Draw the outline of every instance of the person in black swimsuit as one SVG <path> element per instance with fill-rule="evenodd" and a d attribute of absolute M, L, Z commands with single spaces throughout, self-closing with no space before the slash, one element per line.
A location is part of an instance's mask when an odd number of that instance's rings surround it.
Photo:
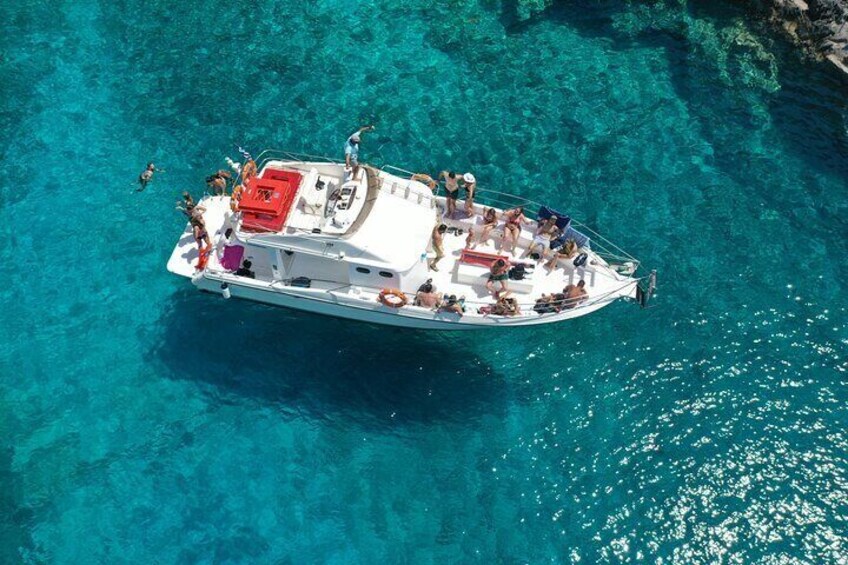
<path fill-rule="evenodd" d="M 251 261 L 247 260 L 244 260 L 241 267 L 235 272 L 235 275 L 250 278 L 255 278 L 255 272 L 250 269 L 252 265 Z"/>

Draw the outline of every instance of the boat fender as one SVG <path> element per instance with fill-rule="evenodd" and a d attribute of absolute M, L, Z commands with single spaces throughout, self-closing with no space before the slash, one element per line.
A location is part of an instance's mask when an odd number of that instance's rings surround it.
<path fill-rule="evenodd" d="M 408 304 L 408 298 L 403 292 L 398 289 L 384 288 L 381 291 L 378 297 L 378 301 L 385 306 L 393 308 L 400 308 Z"/>
<path fill-rule="evenodd" d="M 575 258 L 572 264 L 576 267 L 580 267 L 586 264 L 588 256 L 586 253 L 580 253 Z"/>
<path fill-rule="evenodd" d="M 221 285 L 222 295 L 224 299 L 229 299 L 231 296 L 231 291 L 229 287 L 228 283 L 224 283 Z"/>

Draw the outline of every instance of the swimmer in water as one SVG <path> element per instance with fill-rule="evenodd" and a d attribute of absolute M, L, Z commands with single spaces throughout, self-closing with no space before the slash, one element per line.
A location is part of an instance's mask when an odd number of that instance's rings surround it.
<path fill-rule="evenodd" d="M 152 179 L 155 172 L 164 172 L 163 170 L 155 167 L 154 163 L 149 162 L 146 168 L 139 176 L 138 181 L 141 187 L 137 189 L 137 193 L 145 190 L 148 184 Z"/>

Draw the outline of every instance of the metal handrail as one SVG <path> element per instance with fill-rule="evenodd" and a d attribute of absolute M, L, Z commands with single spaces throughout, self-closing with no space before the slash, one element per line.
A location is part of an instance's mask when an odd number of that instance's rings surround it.
<path fill-rule="evenodd" d="M 608 239 L 586 225 L 572 218 L 571 223 L 575 228 L 587 233 L 591 241 L 595 243 L 597 248 L 593 253 L 603 259 L 618 262 L 630 261 L 634 263 L 634 271 L 641 267 L 641 262 Z M 542 207 L 541 203 L 525 197 L 490 189 L 482 189 L 478 187 L 475 191 L 475 202 L 499 207 L 503 209 L 525 206 Z M 341 165 L 345 162 L 322 155 L 294 152 L 276 149 L 265 149 L 254 158 L 259 170 L 276 157 L 285 157 L 293 161 L 307 161 L 312 160 L 330 164 Z M 391 165 L 385 165 L 376 169 L 382 171 L 394 170 L 411 176 L 416 173 Z M 435 191 L 432 197 L 425 197 L 424 200 L 428 200 L 428 207 L 433 207 L 436 198 Z M 241 181 L 241 172 L 236 178 L 236 185 Z M 384 192 L 382 182 L 379 190 Z M 394 193 L 387 191 L 390 195 Z"/>

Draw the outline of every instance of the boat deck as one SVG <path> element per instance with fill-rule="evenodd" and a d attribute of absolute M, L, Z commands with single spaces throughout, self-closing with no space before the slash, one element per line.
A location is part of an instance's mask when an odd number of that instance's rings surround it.
<path fill-rule="evenodd" d="M 555 269 L 545 268 L 547 260 L 537 261 L 528 256 L 528 248 L 533 238 L 535 227 L 534 223 L 524 226 L 514 255 L 502 250 L 502 224 L 492 231 L 492 237 L 485 243 L 476 245 L 474 251 L 509 257 L 511 264 L 520 263 L 533 266 L 533 272 L 522 281 L 506 280 L 508 289 L 524 310 L 530 308 L 541 295 L 562 292 L 565 286 L 584 280 L 589 301 L 596 297 L 616 292 L 630 280 L 612 269 L 598 256 L 591 252 L 585 266 L 575 267 L 572 260 L 559 260 Z M 482 225 L 481 214 L 469 218 L 456 216 L 452 219 L 441 214 L 441 221 L 449 226 L 450 231 L 444 235 L 443 244 L 445 255 L 437 264 L 438 271 L 431 271 L 430 275 L 437 292 L 466 297 L 466 306 L 490 304 L 494 301 L 486 288 L 489 269 L 483 266 L 465 264 L 459 261 L 465 247 L 469 229 L 474 229 L 476 242 Z M 428 260 L 436 255 L 429 252 Z M 501 288 L 497 282 L 495 288 Z"/>

